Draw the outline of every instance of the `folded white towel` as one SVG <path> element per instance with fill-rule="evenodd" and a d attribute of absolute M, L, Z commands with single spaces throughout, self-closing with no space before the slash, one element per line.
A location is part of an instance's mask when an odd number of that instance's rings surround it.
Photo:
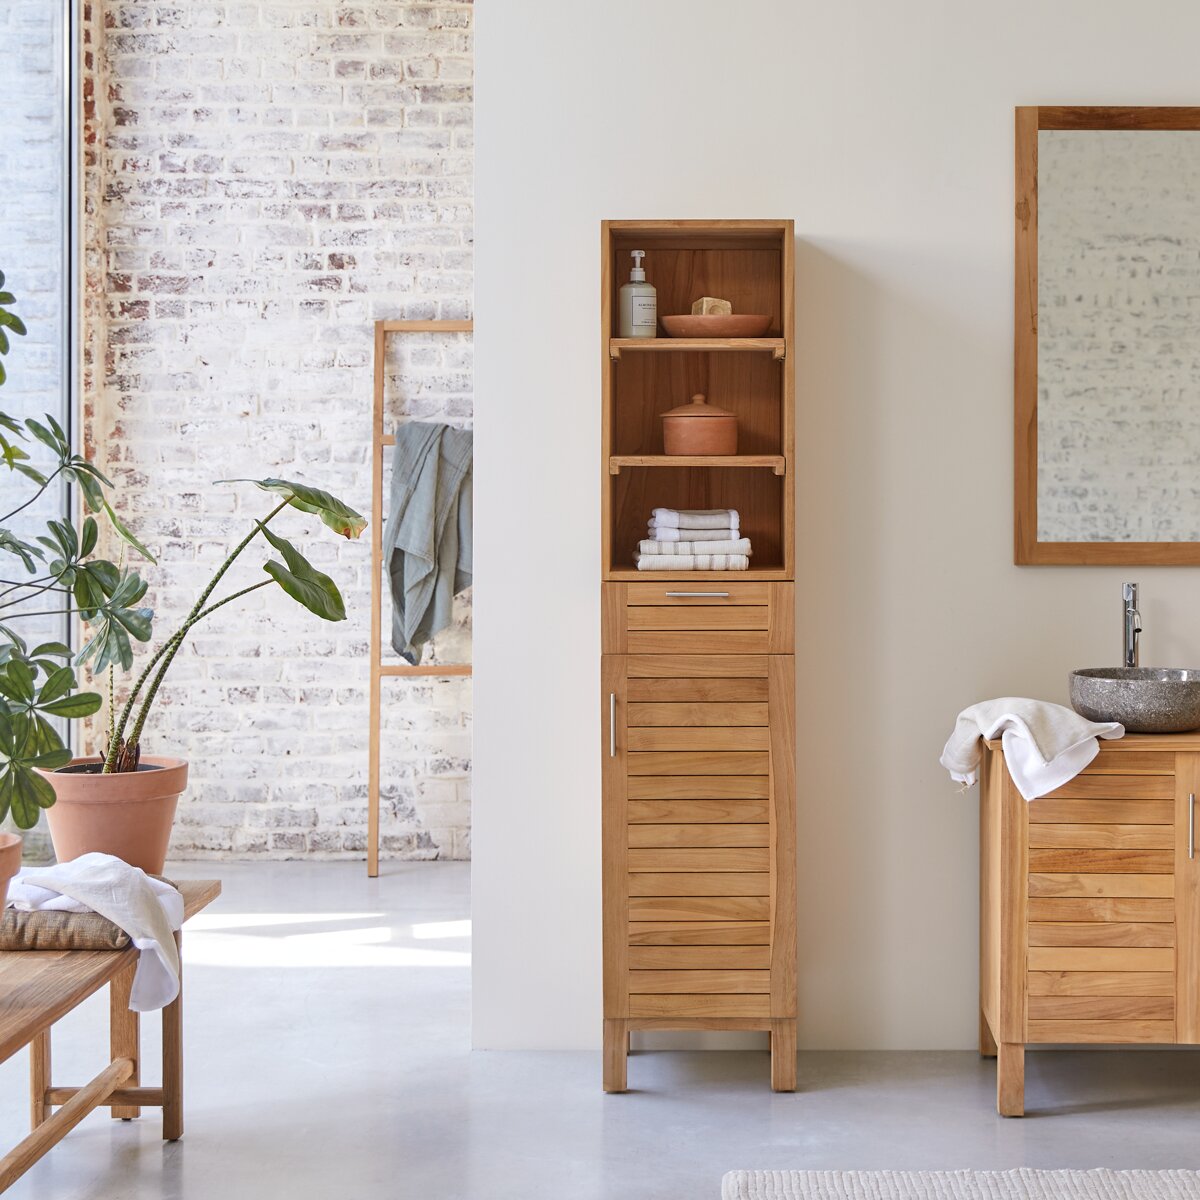
<path fill-rule="evenodd" d="M 968 787 L 976 782 L 981 754 L 979 741 L 1000 736 L 1006 763 L 1013 782 L 1026 800 L 1036 799 L 1058 788 L 1080 773 L 1100 752 L 1097 738 L 1118 739 L 1125 735 L 1122 724 L 1091 722 L 1064 706 L 1031 699 L 1007 697 L 978 703 L 960 712 L 954 730 L 939 760 L 955 780 Z"/>
<path fill-rule="evenodd" d="M 653 540 L 685 543 L 697 541 L 720 540 L 737 540 L 740 536 L 740 530 L 733 528 L 713 528 L 683 529 L 661 526 L 652 520 L 648 525 L 648 537 Z M 687 546 L 680 546 L 680 552 L 688 552 Z"/>
<path fill-rule="evenodd" d="M 9 906 L 21 911 L 55 910 L 71 912 L 95 911 L 125 931 L 140 952 L 128 1007 L 135 1012 L 158 1010 L 173 1001 L 179 992 L 179 957 L 173 933 L 181 928 L 184 914 L 183 898 L 177 889 L 110 855 L 92 852 L 63 864 L 25 870 L 9 883 Z"/>
<path fill-rule="evenodd" d="M 639 542 L 638 551 L 645 555 L 671 555 L 732 554 L 749 556 L 752 552 L 750 538 L 717 540 L 698 540 L 682 543 L 660 540 L 644 540 Z"/>
<path fill-rule="evenodd" d="M 652 513 L 652 522 L 662 528 L 700 529 L 719 528 L 723 529 L 727 528 L 736 529 L 740 528 L 740 519 L 738 511 L 730 509 L 712 510 L 673 510 L 666 508 L 655 508 Z"/>
<path fill-rule="evenodd" d="M 677 571 L 726 570 L 747 570 L 749 566 L 749 556 L 736 554 L 644 554 L 636 556 L 637 570 L 673 570 Z"/>

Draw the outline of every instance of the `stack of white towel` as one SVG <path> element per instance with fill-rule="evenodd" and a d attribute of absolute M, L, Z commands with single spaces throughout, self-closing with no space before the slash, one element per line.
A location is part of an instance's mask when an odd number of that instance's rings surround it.
<path fill-rule="evenodd" d="M 738 510 L 676 510 L 655 507 L 648 528 L 648 539 L 639 543 L 635 559 L 638 570 L 688 571 L 693 570 L 747 570 L 752 551 L 750 540 L 741 536 Z"/>

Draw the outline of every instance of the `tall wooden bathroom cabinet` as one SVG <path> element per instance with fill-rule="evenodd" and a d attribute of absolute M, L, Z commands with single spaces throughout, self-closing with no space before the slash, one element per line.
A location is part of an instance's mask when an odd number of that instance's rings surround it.
<path fill-rule="evenodd" d="M 608 221 L 602 226 L 602 728 L 604 1031 L 604 1088 L 626 1090 L 629 1035 L 634 1030 L 758 1030 L 770 1033 L 772 1087 L 795 1090 L 797 1019 L 794 596 L 794 234 L 792 221 Z M 673 572 L 635 570 L 634 552 L 653 508 L 736 509 L 754 550 L 749 571 Z M 619 287 L 628 277 L 632 249 L 644 250 L 647 279 L 657 288 L 658 314 L 689 313 L 694 299 L 708 295 L 730 300 L 735 312 L 770 314 L 766 336 L 734 339 L 616 338 Z M 665 456 L 660 415 L 697 393 L 738 416 L 738 454 L 726 458 Z"/>

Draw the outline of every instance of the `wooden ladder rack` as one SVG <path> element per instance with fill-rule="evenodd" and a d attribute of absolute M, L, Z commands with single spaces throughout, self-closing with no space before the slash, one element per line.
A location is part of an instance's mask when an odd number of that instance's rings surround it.
<path fill-rule="evenodd" d="M 374 878 L 379 872 L 380 826 L 381 684 L 383 677 L 427 677 L 444 678 L 472 675 L 471 664 L 430 664 L 416 665 L 383 663 L 382 617 L 384 552 L 382 542 L 385 520 L 383 496 L 383 455 L 385 447 L 394 446 L 395 437 L 384 432 L 385 355 L 388 334 L 397 333 L 473 333 L 473 320 L 377 320 L 375 324 L 374 347 L 374 390 L 372 428 L 372 575 L 371 654 L 368 810 L 368 876 Z"/>

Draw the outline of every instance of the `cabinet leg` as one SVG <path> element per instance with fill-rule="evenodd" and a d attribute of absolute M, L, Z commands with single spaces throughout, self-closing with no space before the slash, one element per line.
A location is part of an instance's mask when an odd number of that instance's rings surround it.
<path fill-rule="evenodd" d="M 994 1038 L 986 1015 L 981 1006 L 979 1014 L 979 1053 L 982 1058 L 995 1058 L 997 1054 L 997 1044 Z"/>
<path fill-rule="evenodd" d="M 797 1082 L 797 1037 L 796 1020 L 784 1019 L 772 1020 L 770 1035 L 771 1069 L 771 1086 L 775 1092 L 792 1092 L 796 1090 Z"/>
<path fill-rule="evenodd" d="M 605 1092 L 623 1092 L 627 1090 L 627 1061 L 629 1032 L 627 1024 L 623 1019 L 604 1019 L 603 1041 L 603 1087 Z"/>
<path fill-rule="evenodd" d="M 1010 1117 L 1024 1116 L 1024 1085 L 1025 1047 L 1022 1043 L 1002 1043 L 998 1046 L 997 1069 L 997 1110 L 1000 1115 Z"/>

